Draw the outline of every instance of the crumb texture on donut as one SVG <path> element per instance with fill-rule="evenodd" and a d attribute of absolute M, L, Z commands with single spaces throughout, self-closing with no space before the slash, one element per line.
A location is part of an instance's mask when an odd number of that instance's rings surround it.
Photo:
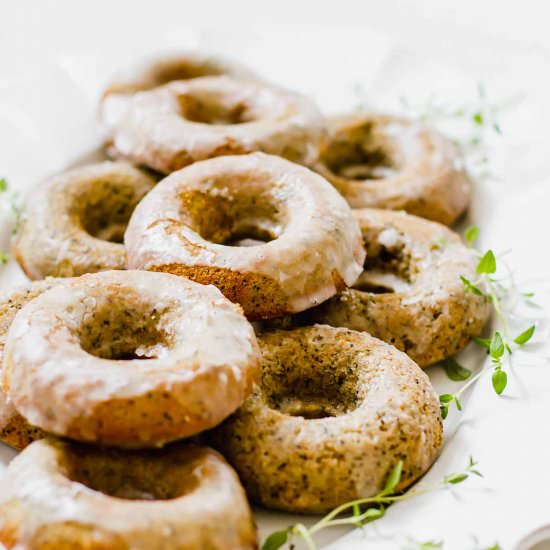
<path fill-rule="evenodd" d="M 251 155 L 213 159 L 199 163 L 175 173 L 162 181 L 137 207 L 129 223 L 125 238 L 129 268 L 163 271 L 185 276 L 204 284 L 215 284 L 230 300 L 240 303 L 249 319 L 267 318 L 303 310 L 320 303 L 355 281 L 362 268 L 364 253 L 360 231 L 348 205 L 324 179 L 305 168 L 276 157 L 256 153 Z"/>
<path fill-rule="evenodd" d="M 125 253 L 122 243 L 124 231 L 131 214 L 138 202 L 155 184 L 155 180 L 141 171 L 124 162 L 105 162 L 71 170 L 55 177 L 33 189 L 27 198 L 22 212 L 21 225 L 14 242 L 14 255 L 24 271 L 32 279 L 40 279 L 48 276 L 67 277 L 113 269 L 124 269 L 126 264 Z"/>
<path fill-rule="evenodd" d="M 28 304 L 16 317 L 9 330 L 4 355 L 4 385 L 12 402 L 31 424 L 50 432 L 80 440 L 118 446 L 139 447 L 159 446 L 169 441 L 190 436 L 216 425 L 237 408 L 250 392 L 260 356 L 253 330 L 242 314 L 241 309 L 225 299 L 217 289 L 168 274 L 139 271 L 110 271 L 80 277 L 46 292 Z"/>
<path fill-rule="evenodd" d="M 320 513 L 354 499 L 372 496 L 381 490 L 388 474 L 400 459 L 404 462 L 402 480 L 398 490 L 404 489 L 425 472 L 436 458 L 441 447 L 443 435 L 438 399 L 426 375 L 408 357 L 387 344 L 364 333 L 318 325 L 287 331 L 272 331 L 261 336 L 262 374 L 258 384 L 243 406 L 210 435 L 211 439 L 236 469 L 251 499 L 267 507 L 295 512 Z"/>
<path fill-rule="evenodd" d="M 331 118 L 329 122 L 330 139 L 322 151 L 318 162 L 314 165 L 316 170 L 331 182 L 354 208 L 376 208 L 400 210 L 448 225 L 452 224 L 468 207 L 471 196 L 471 183 L 455 146 L 446 138 L 434 130 L 409 119 L 387 115 L 357 114 Z"/>
<path fill-rule="evenodd" d="M 178 444 L 162 450 L 134 452 L 108 450 L 50 439 L 44 439 L 29 446 L 8 466 L 8 474 L 0 484 L 0 542 L 10 548 L 27 548 L 35 550 L 200 550 L 252 550 L 257 548 L 255 527 L 245 495 L 236 475 L 219 454 L 205 447 Z"/>
<path fill-rule="evenodd" d="M 110 145 L 110 153 L 167 174 L 200 160 L 226 155 L 237 155 L 260 151 L 280 156 L 299 163 L 310 164 L 317 159 L 319 149 L 326 137 L 324 120 L 316 106 L 302 95 L 259 82 L 235 79 L 227 76 L 218 76 L 172 82 L 160 87 L 134 95 L 124 114 L 115 126 Z"/>
<path fill-rule="evenodd" d="M 440 224 L 403 213 L 370 209 L 354 210 L 362 231 L 367 257 L 363 272 L 354 285 L 318 307 L 306 312 L 300 322 L 316 322 L 365 331 L 395 346 L 406 353 L 421 366 L 431 365 L 462 350 L 473 337 L 480 334 L 490 315 L 490 305 L 485 298 L 468 291 L 461 280 L 461 276 L 475 281 L 477 260 L 472 252 L 462 242 L 457 234 Z"/>

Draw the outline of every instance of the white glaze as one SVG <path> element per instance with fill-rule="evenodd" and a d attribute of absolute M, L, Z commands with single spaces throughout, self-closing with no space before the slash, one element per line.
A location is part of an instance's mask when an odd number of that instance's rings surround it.
<path fill-rule="evenodd" d="M 332 296 L 337 290 L 333 276 L 335 270 L 347 285 L 352 285 L 362 271 L 365 256 L 359 227 L 345 201 L 323 178 L 307 169 L 280 158 L 259 153 L 242 156 L 221 157 L 198 163 L 173 174 L 158 184 L 137 207 L 129 223 L 125 236 L 129 267 L 133 269 L 150 269 L 167 264 L 180 264 L 188 266 L 216 266 L 238 271 L 262 274 L 278 282 L 288 301 L 290 312 L 298 312 L 320 303 Z M 273 227 L 278 238 L 259 246 L 244 247 L 219 245 L 207 241 L 181 220 L 179 195 L 184 191 L 195 190 L 210 194 L 223 193 L 228 197 L 250 192 L 253 184 L 257 193 L 262 192 L 281 212 Z"/>
<path fill-rule="evenodd" d="M 225 550 L 228 543 L 236 550 L 252 550 L 255 536 L 251 514 L 243 491 L 234 472 L 216 452 L 206 448 L 199 449 L 189 474 L 198 479 L 198 484 L 189 492 L 177 498 L 168 500 L 128 500 L 107 495 L 68 478 L 64 468 L 65 455 L 71 452 L 71 444 L 45 439 L 34 443 L 14 459 L 8 467 L 8 475 L 1 480 L 0 504 L 19 505 L 23 511 L 17 548 L 34 548 L 33 539 L 51 527 L 67 523 L 95 528 L 93 537 L 102 542 L 104 535 L 118 537 L 130 550 L 172 550 L 180 548 L 210 548 L 214 550 Z M 168 455 L 159 455 L 158 460 L 171 461 L 183 466 L 187 457 L 186 447 L 181 446 L 168 451 Z M 2 514 L 9 517 L 9 511 Z"/>
<path fill-rule="evenodd" d="M 314 103 L 300 94 L 257 82 L 237 80 L 226 76 L 198 78 L 186 81 L 177 81 L 133 96 L 125 115 L 116 126 L 113 136 L 113 146 L 115 154 L 149 166 L 164 173 L 174 170 L 174 160 L 183 154 L 191 162 L 225 154 L 217 151 L 237 148 L 240 153 L 260 151 L 287 157 L 308 165 L 317 159 L 319 146 L 325 138 L 326 132 L 324 120 Z M 215 97 L 218 103 L 230 106 L 247 105 L 248 121 L 235 124 L 213 124 L 189 121 L 182 112 L 178 97 Z"/>
<path fill-rule="evenodd" d="M 17 409 L 32 424 L 62 435 L 78 419 L 92 413 L 94 406 L 112 399 L 130 398 L 157 391 L 175 392 L 183 400 L 193 398 L 194 383 L 199 391 L 205 391 L 203 378 L 212 370 L 217 373 L 209 391 L 218 399 L 231 395 L 230 389 L 235 386 L 245 393 L 257 361 L 257 346 L 252 327 L 243 316 L 239 307 L 230 303 L 217 289 L 167 274 L 132 271 L 112 271 L 82 277 L 39 296 L 18 313 L 9 330 L 4 355 L 4 383 L 8 388 L 8 394 Z M 109 293 L 134 291 L 142 302 L 152 304 L 160 313 L 158 328 L 169 335 L 169 342 L 140 350 L 143 355 L 156 357 L 148 360 L 110 360 L 91 355 L 82 349 L 78 336 L 79 327 L 90 315 L 93 321 L 94 309 L 103 301 L 108 299 Z M 211 407 L 222 410 L 231 403 L 213 401 Z"/>
<path fill-rule="evenodd" d="M 156 87 L 165 83 L 164 79 L 167 72 L 175 75 L 178 71 L 196 73 L 194 77 L 180 78 L 184 80 L 211 75 L 230 75 L 236 78 L 250 80 L 259 80 L 256 76 L 246 68 L 235 62 L 194 51 L 170 51 L 155 54 L 142 58 L 119 71 L 109 85 L 100 104 L 101 116 L 108 126 L 113 127 L 125 114 L 134 93 Z"/>

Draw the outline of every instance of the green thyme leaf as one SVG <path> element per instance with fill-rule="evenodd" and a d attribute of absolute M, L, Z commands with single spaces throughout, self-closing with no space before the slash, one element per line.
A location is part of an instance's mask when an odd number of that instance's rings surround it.
<path fill-rule="evenodd" d="M 496 331 L 491 340 L 489 348 L 489 352 L 490 356 L 494 359 L 499 359 L 503 356 L 505 349 L 504 343 L 501 335 L 499 331 Z"/>
<path fill-rule="evenodd" d="M 481 274 L 485 273 L 490 274 L 495 273 L 496 269 L 496 259 L 494 254 L 492 250 L 488 250 L 482 257 L 479 262 L 477 268 L 477 273 Z"/>
<path fill-rule="evenodd" d="M 500 396 L 506 387 L 507 383 L 507 376 L 506 372 L 498 368 L 493 372 L 492 379 L 492 384 L 495 392 Z"/>
<path fill-rule="evenodd" d="M 467 380 L 471 376 L 472 372 L 468 369 L 459 364 L 454 358 L 448 358 L 444 363 L 445 372 L 450 380 L 457 381 L 462 381 Z"/>
<path fill-rule="evenodd" d="M 363 523 L 367 523 L 373 521 L 374 521 L 382 517 L 385 513 L 385 509 L 383 508 L 368 508 L 364 514 L 364 516 Z"/>
<path fill-rule="evenodd" d="M 283 546 L 288 540 L 289 532 L 291 528 L 287 528 L 282 530 L 276 531 L 270 534 L 266 539 L 262 545 L 261 550 L 277 550 Z"/>
<path fill-rule="evenodd" d="M 449 410 L 449 407 L 446 403 L 445 405 L 441 405 L 440 408 L 441 416 L 443 420 L 447 418 Z"/>
<path fill-rule="evenodd" d="M 481 347 L 486 348 L 488 351 L 490 348 L 491 340 L 486 338 L 477 337 L 473 337 L 473 341 Z"/>
<path fill-rule="evenodd" d="M 391 494 L 394 492 L 400 481 L 403 467 L 403 462 L 401 459 L 394 467 L 390 473 L 386 481 L 385 486 L 382 492 L 384 494 Z"/>
<path fill-rule="evenodd" d="M 467 479 L 468 478 L 468 474 L 464 473 L 457 473 L 455 474 L 451 474 L 447 476 L 444 478 L 444 482 L 448 484 L 458 484 Z"/>
<path fill-rule="evenodd" d="M 514 340 L 515 343 L 521 346 L 525 344 L 530 340 L 533 335 L 535 331 L 535 325 L 533 325 L 527 329 L 517 336 Z"/>
<path fill-rule="evenodd" d="M 444 404 L 452 402 L 454 399 L 454 395 L 450 394 L 441 394 L 439 397 L 440 403 L 442 403 Z"/>
<path fill-rule="evenodd" d="M 473 114 L 472 119 L 477 125 L 483 125 L 484 119 L 483 115 L 481 112 L 477 112 Z"/>
<path fill-rule="evenodd" d="M 8 186 L 7 180 L 4 178 L 0 178 L 0 192 L 4 192 L 7 190 Z"/>
<path fill-rule="evenodd" d="M 438 550 L 443 548 L 443 541 L 427 541 L 419 543 L 418 544 L 418 550 Z"/>
<path fill-rule="evenodd" d="M 471 226 L 466 229 L 464 236 L 467 244 L 471 247 L 477 240 L 479 236 L 480 232 L 480 231 L 479 227 L 475 226 Z"/>
<path fill-rule="evenodd" d="M 0 264 L 6 264 L 9 260 L 9 254 L 5 252 L 1 252 L 0 250 Z"/>
<path fill-rule="evenodd" d="M 470 291 L 476 295 L 481 296 L 483 296 L 483 292 L 468 279 L 465 277 L 461 275 L 460 278 L 464 285 L 467 291 Z"/>

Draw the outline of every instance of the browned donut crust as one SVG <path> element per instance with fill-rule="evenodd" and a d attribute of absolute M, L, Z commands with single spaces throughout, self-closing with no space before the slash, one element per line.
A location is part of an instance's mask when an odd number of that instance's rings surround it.
<path fill-rule="evenodd" d="M 124 269 L 126 265 L 125 250 L 121 243 L 126 224 L 137 203 L 156 184 L 154 179 L 129 164 L 121 162 L 104 162 L 71 170 L 55 177 L 37 187 L 28 195 L 22 214 L 21 225 L 13 246 L 14 255 L 26 274 L 32 279 L 40 279 L 48 276 L 67 277 L 111 269 Z"/>
<path fill-rule="evenodd" d="M 45 280 L 33 282 L 2 293 L 0 297 L 0 364 L 2 363 L 4 347 L 8 330 L 19 310 L 32 300 L 44 292 L 71 279 L 57 279 L 51 278 Z M 8 399 L 6 394 L 0 389 L 0 441 L 5 443 L 17 449 L 22 449 L 35 440 L 44 437 L 45 433 L 40 429 L 29 424 L 24 417 L 19 414 Z"/>
<path fill-rule="evenodd" d="M 409 119 L 387 115 L 356 114 L 334 118 L 329 121 L 330 139 L 314 168 L 334 185 L 353 208 L 377 208 L 406 211 L 415 215 L 450 225 L 465 211 L 469 204 L 471 196 L 471 183 L 456 148 L 450 141 L 434 130 Z"/>
<path fill-rule="evenodd" d="M 149 91 L 139 93 L 134 96 L 125 114 L 115 126 L 109 152 L 115 157 L 128 159 L 167 174 L 200 160 L 227 155 L 236 155 L 259 151 L 277 155 L 302 164 L 310 164 L 317 159 L 318 151 L 326 136 L 325 122 L 315 104 L 302 95 L 260 82 L 240 80 L 225 76 L 218 76 L 173 82 Z"/>
<path fill-rule="evenodd" d="M 295 512 L 319 513 L 351 500 L 372 496 L 381 490 L 389 473 L 399 460 L 404 460 L 402 480 L 398 490 L 404 489 L 425 472 L 435 459 L 442 445 L 443 435 L 438 399 L 426 375 L 404 353 L 364 333 L 318 325 L 287 331 L 274 331 L 259 338 L 262 351 L 262 377 L 251 395 L 235 414 L 209 434 L 214 444 L 236 469 L 251 499 L 267 507 Z"/>
<path fill-rule="evenodd" d="M 259 353 L 253 330 L 242 314 L 242 310 L 230 302 L 214 287 L 201 285 L 173 275 L 140 271 L 110 271 L 79 277 L 49 290 L 27 304 L 16 316 L 9 330 L 4 353 L 3 381 L 5 390 L 16 408 L 31 424 L 49 432 L 79 440 L 123 447 L 152 447 L 193 435 L 216 425 L 235 410 L 250 392 L 259 362 Z"/>
<path fill-rule="evenodd" d="M 11 462 L 6 475 L 0 484 L 0 541 L 9 549 L 54 550 L 253 550 L 257 548 L 256 531 L 246 497 L 235 473 L 217 453 L 205 447 L 177 444 L 161 450 L 136 452 L 108 450 L 51 439 L 44 439 L 32 444 Z"/>
<path fill-rule="evenodd" d="M 318 307 L 306 312 L 302 321 L 340 326 L 367 332 L 395 346 L 406 353 L 422 367 L 433 364 L 462 350 L 473 336 L 480 334 L 490 314 L 491 306 L 485 298 L 468 291 L 461 280 L 461 276 L 475 281 L 477 260 L 471 251 L 463 245 L 459 236 L 443 225 L 399 212 L 369 209 L 353 211 L 360 226 L 368 253 L 364 271 L 354 285 Z"/>
<path fill-rule="evenodd" d="M 246 68 L 232 61 L 197 52 L 186 51 L 167 52 L 141 59 L 117 74 L 104 93 L 101 103 L 101 114 L 104 121 L 111 125 L 120 119 L 128 105 L 133 94 L 140 91 L 145 91 L 176 80 L 187 80 L 200 77 L 226 75 L 241 79 L 256 80 L 256 76 Z"/>
<path fill-rule="evenodd" d="M 280 158 L 259 153 L 248 155 L 216 158 L 197 163 L 165 178 L 137 207 L 128 225 L 125 240 L 129 268 L 168 272 L 190 278 L 203 284 L 214 284 L 231 300 L 240 304 L 249 319 L 266 318 L 303 310 L 320 303 L 355 281 L 362 268 L 364 253 L 359 229 L 348 205 L 324 179 L 307 169 Z"/>

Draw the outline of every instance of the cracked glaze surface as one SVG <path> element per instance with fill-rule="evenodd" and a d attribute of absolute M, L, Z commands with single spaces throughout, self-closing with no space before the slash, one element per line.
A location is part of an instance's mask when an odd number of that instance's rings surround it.
<path fill-rule="evenodd" d="M 112 271 L 84 276 L 50 290 L 35 299 L 18 313 L 9 330 L 4 351 L 3 386 L 17 410 L 32 424 L 52 433 L 86 441 L 94 441 L 111 445 L 141 447 L 160 446 L 168 441 L 192 435 L 217 424 L 238 407 L 249 393 L 258 363 L 257 343 L 251 326 L 242 315 L 241 309 L 225 299 L 217 289 L 167 274 L 138 271 Z"/>
<path fill-rule="evenodd" d="M 198 78 L 186 81 L 176 81 L 152 90 L 135 94 L 124 116 L 116 125 L 109 148 L 112 154 L 152 168 L 166 174 L 198 161 L 213 157 L 261 151 L 280 156 L 299 163 L 309 164 L 317 160 L 319 148 L 326 137 L 325 122 L 315 104 L 302 95 L 260 82 L 239 80 L 224 76 Z"/>
<path fill-rule="evenodd" d="M 249 155 L 219 158 L 197 163 L 166 178 L 139 204 L 130 221 L 125 236 L 129 268 L 170 271 L 205 282 L 213 282 L 214 274 L 210 279 L 204 276 L 204 270 L 217 270 L 215 276 L 223 281 L 213 283 L 222 287 L 232 285 L 226 295 L 243 305 L 246 314 L 252 318 L 270 317 L 306 309 L 327 299 L 340 289 L 354 283 L 361 271 L 365 255 L 359 228 L 348 205 L 324 179 L 305 168 L 273 156 L 257 153 Z M 250 233 L 267 241 L 253 246 L 240 246 L 223 244 L 233 237 L 247 237 Z"/>

